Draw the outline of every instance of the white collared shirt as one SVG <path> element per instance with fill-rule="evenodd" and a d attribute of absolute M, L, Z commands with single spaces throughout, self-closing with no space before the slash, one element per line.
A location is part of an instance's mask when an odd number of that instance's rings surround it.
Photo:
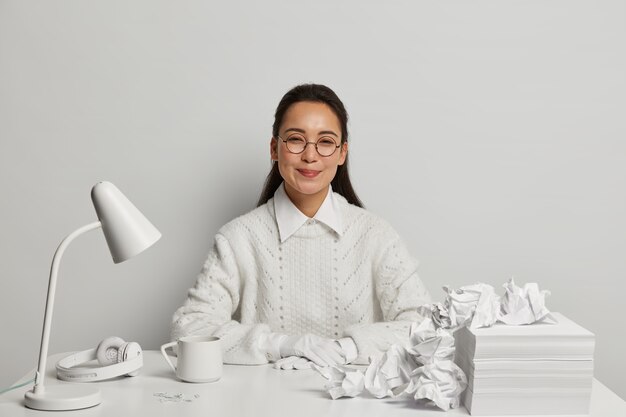
<path fill-rule="evenodd" d="M 323 223 L 340 236 L 342 235 L 343 225 L 340 207 L 334 196 L 331 185 L 329 185 L 328 192 L 322 204 L 312 219 L 308 217 L 297 208 L 290 199 L 285 191 L 283 182 L 274 194 L 274 205 L 281 243 L 286 240 L 305 224 L 310 221 L 318 221 Z"/>

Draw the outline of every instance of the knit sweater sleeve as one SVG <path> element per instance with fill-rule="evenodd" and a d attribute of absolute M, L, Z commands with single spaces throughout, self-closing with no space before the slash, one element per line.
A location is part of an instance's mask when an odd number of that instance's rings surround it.
<path fill-rule="evenodd" d="M 238 312 L 241 294 L 243 289 L 243 279 L 240 274 L 232 247 L 225 236 L 219 233 L 215 236 L 215 243 L 206 260 L 194 286 L 188 292 L 188 297 L 182 306 L 174 313 L 171 329 L 171 336 L 172 340 L 191 335 L 211 335 L 221 338 L 223 357 L 224 363 L 239 364 L 263 364 L 268 363 L 265 350 L 261 346 L 261 340 L 267 337 L 270 331 L 269 325 L 263 324 L 243 324 L 234 319 Z"/>
<path fill-rule="evenodd" d="M 393 344 L 398 344 L 405 347 L 409 346 L 409 333 L 412 322 L 420 322 L 423 318 L 417 311 L 420 306 L 431 302 L 430 295 L 417 273 L 418 261 L 410 255 L 406 246 L 396 232 L 391 230 L 389 234 L 382 241 L 386 243 L 380 246 L 379 253 L 375 254 L 373 259 L 374 281 L 377 297 L 384 321 L 370 324 L 359 324 L 348 327 L 344 332 L 345 336 L 352 337 L 358 349 L 358 358 L 354 363 L 367 364 L 371 356 L 385 352 Z"/>

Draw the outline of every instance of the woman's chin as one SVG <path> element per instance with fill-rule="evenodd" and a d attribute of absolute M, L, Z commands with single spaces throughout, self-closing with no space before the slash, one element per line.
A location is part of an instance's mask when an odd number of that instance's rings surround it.
<path fill-rule="evenodd" d="M 321 183 L 317 181 L 299 181 L 294 188 L 292 187 L 297 193 L 305 195 L 314 195 L 326 190 L 327 185 Z"/>

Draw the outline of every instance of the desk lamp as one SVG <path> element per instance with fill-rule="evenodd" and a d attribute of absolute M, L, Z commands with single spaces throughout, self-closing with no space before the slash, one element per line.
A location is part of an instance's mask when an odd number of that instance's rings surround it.
<path fill-rule="evenodd" d="M 113 259 L 116 264 L 131 258 L 140 253 L 152 245 L 161 237 L 160 233 L 143 215 L 114 185 L 108 182 L 99 182 L 92 188 L 91 196 L 99 221 L 83 226 L 67 236 L 60 244 L 53 257 L 49 281 L 38 366 L 33 389 L 25 393 L 25 405 L 29 408 L 41 410 L 74 410 L 92 407 L 101 403 L 100 391 L 90 386 L 70 383 L 44 387 L 46 363 L 58 269 L 62 255 L 69 243 L 81 234 L 101 227 Z"/>

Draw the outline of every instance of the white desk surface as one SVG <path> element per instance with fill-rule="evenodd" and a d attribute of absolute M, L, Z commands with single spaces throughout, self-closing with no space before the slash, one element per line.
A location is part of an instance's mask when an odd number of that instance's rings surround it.
<path fill-rule="evenodd" d="M 284 416 L 421 416 L 452 416 L 469 415 L 465 408 L 451 410 L 447 412 L 417 404 L 411 397 L 378 399 L 366 396 L 333 400 L 323 388 L 326 380 L 312 370 L 292 371 L 275 370 L 270 365 L 260 366 L 247 366 L 225 365 L 222 379 L 214 383 L 196 384 L 179 382 L 158 351 L 144 351 L 144 366 L 137 377 L 122 377 L 107 381 L 94 383 L 101 391 L 102 403 L 94 408 L 63 412 L 45 412 L 24 408 L 24 393 L 32 388 L 32 384 L 0 395 L 0 417 L 39 416 L 47 415 L 57 417 L 74 416 L 113 416 L 117 417 L 134 416 L 214 416 L 218 417 L 261 416 L 275 417 Z M 626 402 L 594 378 L 590 416 L 626 416 Z M 55 363 L 68 354 L 57 354 L 49 358 L 45 385 L 68 383 L 56 379 Z M 154 394 L 159 392 L 174 394 L 183 394 L 185 398 L 192 398 L 192 402 L 162 402 Z M 16 383 L 33 378 L 34 369 Z"/>

